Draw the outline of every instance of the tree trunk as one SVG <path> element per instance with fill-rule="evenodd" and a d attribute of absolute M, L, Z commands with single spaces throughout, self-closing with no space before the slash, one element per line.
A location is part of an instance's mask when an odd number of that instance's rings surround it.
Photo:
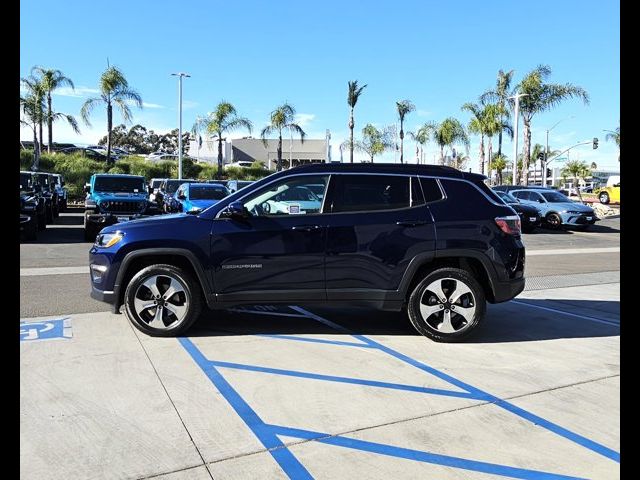
<path fill-rule="evenodd" d="M 279 135 L 279 139 L 277 149 L 277 164 L 276 169 L 278 172 L 282 170 L 282 134 L 280 130 Z"/>
<path fill-rule="evenodd" d="M 354 141 L 353 143 L 353 140 L 354 121 L 353 114 L 353 107 L 351 107 L 350 112 L 349 128 L 350 130 L 350 163 L 353 163 Z"/>
<path fill-rule="evenodd" d="M 400 161 L 402 165 L 403 163 L 403 141 L 404 137 L 403 126 L 403 121 L 401 118 L 400 125 Z"/>
<path fill-rule="evenodd" d="M 217 178 L 220 179 L 222 178 L 223 166 L 223 162 L 222 139 L 221 132 L 218 132 L 218 165 Z"/>
<path fill-rule="evenodd" d="M 40 119 L 39 124 L 39 140 L 41 144 L 43 141 L 43 121 L 44 120 Z"/>
<path fill-rule="evenodd" d="M 528 184 L 528 171 L 530 163 L 531 134 L 530 124 L 530 120 L 523 118 L 524 132 L 524 152 L 521 172 L 522 185 L 525 186 Z"/>
<path fill-rule="evenodd" d="M 107 165 L 109 166 L 111 163 L 111 144 L 112 122 L 112 107 L 111 103 L 107 103 L 107 126 L 108 130 L 107 139 Z"/>
<path fill-rule="evenodd" d="M 488 150 L 487 171 L 487 176 L 491 182 L 491 173 L 492 167 L 491 169 L 492 161 L 492 137 L 488 137 Z"/>
<path fill-rule="evenodd" d="M 52 131 L 52 125 L 53 121 L 52 116 L 52 101 L 50 91 L 47 98 L 48 104 L 48 114 L 47 118 L 48 130 L 48 153 L 52 153 L 53 148 Z"/>
<path fill-rule="evenodd" d="M 442 144 L 440 147 L 440 165 L 443 166 L 444 164 L 444 147 Z"/>
<path fill-rule="evenodd" d="M 503 134 L 502 130 L 502 126 L 504 122 L 503 116 L 501 114 L 500 119 L 500 126 L 498 142 L 499 141 L 498 151 L 498 155 L 501 155 L 502 139 L 502 134 Z"/>
<path fill-rule="evenodd" d="M 374 161 L 374 155 L 372 154 L 370 156 L 371 162 L 373 165 Z"/>
<path fill-rule="evenodd" d="M 36 124 L 35 121 L 33 126 L 34 140 L 34 158 L 32 166 L 32 171 L 37 171 L 39 167 L 39 145 L 37 135 Z"/>
<path fill-rule="evenodd" d="M 485 156 L 484 143 L 484 135 L 481 135 L 480 150 L 480 174 L 484 175 Z"/>

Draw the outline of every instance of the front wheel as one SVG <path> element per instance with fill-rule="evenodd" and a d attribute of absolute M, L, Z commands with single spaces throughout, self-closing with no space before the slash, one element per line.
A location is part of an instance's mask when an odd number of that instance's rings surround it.
<path fill-rule="evenodd" d="M 54 223 L 54 219 L 53 206 L 48 206 L 46 209 L 46 222 L 50 224 L 52 224 Z"/>
<path fill-rule="evenodd" d="M 560 216 L 556 213 L 551 213 L 547 215 L 546 220 L 547 225 L 552 229 L 558 229 L 560 228 L 562 224 L 562 220 Z"/>
<path fill-rule="evenodd" d="M 465 270 L 456 268 L 446 267 L 434 271 L 427 275 L 414 289 L 409 297 L 408 308 L 408 316 L 415 329 L 423 335 L 435 341 L 442 342 L 456 342 L 471 334 L 478 326 L 485 316 L 486 308 L 486 301 L 483 289 L 471 274 Z"/>
<path fill-rule="evenodd" d="M 202 309 L 202 298 L 200 288 L 198 284 L 189 273 L 180 268 L 165 264 L 155 264 L 147 267 L 135 274 L 126 288 L 124 300 L 126 314 L 131 323 L 139 330 L 151 336 L 171 337 L 179 335 L 190 327 L 198 318 Z"/>
<path fill-rule="evenodd" d="M 605 204 L 609 204 L 610 200 L 609 194 L 606 192 L 601 192 L 599 195 L 599 199 L 600 203 Z"/>

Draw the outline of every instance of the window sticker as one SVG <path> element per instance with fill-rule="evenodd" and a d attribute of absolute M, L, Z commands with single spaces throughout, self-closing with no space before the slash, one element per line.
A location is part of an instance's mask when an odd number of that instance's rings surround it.
<path fill-rule="evenodd" d="M 136 188 L 133 189 L 134 193 L 138 193 L 139 190 Z"/>
<path fill-rule="evenodd" d="M 288 208 L 289 208 L 289 214 L 299 214 L 301 213 L 299 204 L 290 204 Z"/>

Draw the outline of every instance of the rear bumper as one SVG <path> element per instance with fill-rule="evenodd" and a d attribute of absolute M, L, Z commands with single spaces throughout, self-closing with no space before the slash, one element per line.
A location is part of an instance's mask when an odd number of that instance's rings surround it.
<path fill-rule="evenodd" d="M 518 295 L 524 290 L 525 286 L 525 279 L 526 278 L 522 277 L 517 279 L 511 280 L 507 282 L 494 282 L 494 303 L 499 303 L 511 300 Z"/>

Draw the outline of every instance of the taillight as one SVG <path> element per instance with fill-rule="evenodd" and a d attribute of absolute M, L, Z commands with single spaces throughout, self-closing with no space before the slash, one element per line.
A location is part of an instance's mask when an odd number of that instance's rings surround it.
<path fill-rule="evenodd" d="M 496 223 L 503 232 L 509 235 L 521 235 L 521 225 L 520 218 L 516 215 L 512 216 L 507 216 L 494 218 Z"/>

